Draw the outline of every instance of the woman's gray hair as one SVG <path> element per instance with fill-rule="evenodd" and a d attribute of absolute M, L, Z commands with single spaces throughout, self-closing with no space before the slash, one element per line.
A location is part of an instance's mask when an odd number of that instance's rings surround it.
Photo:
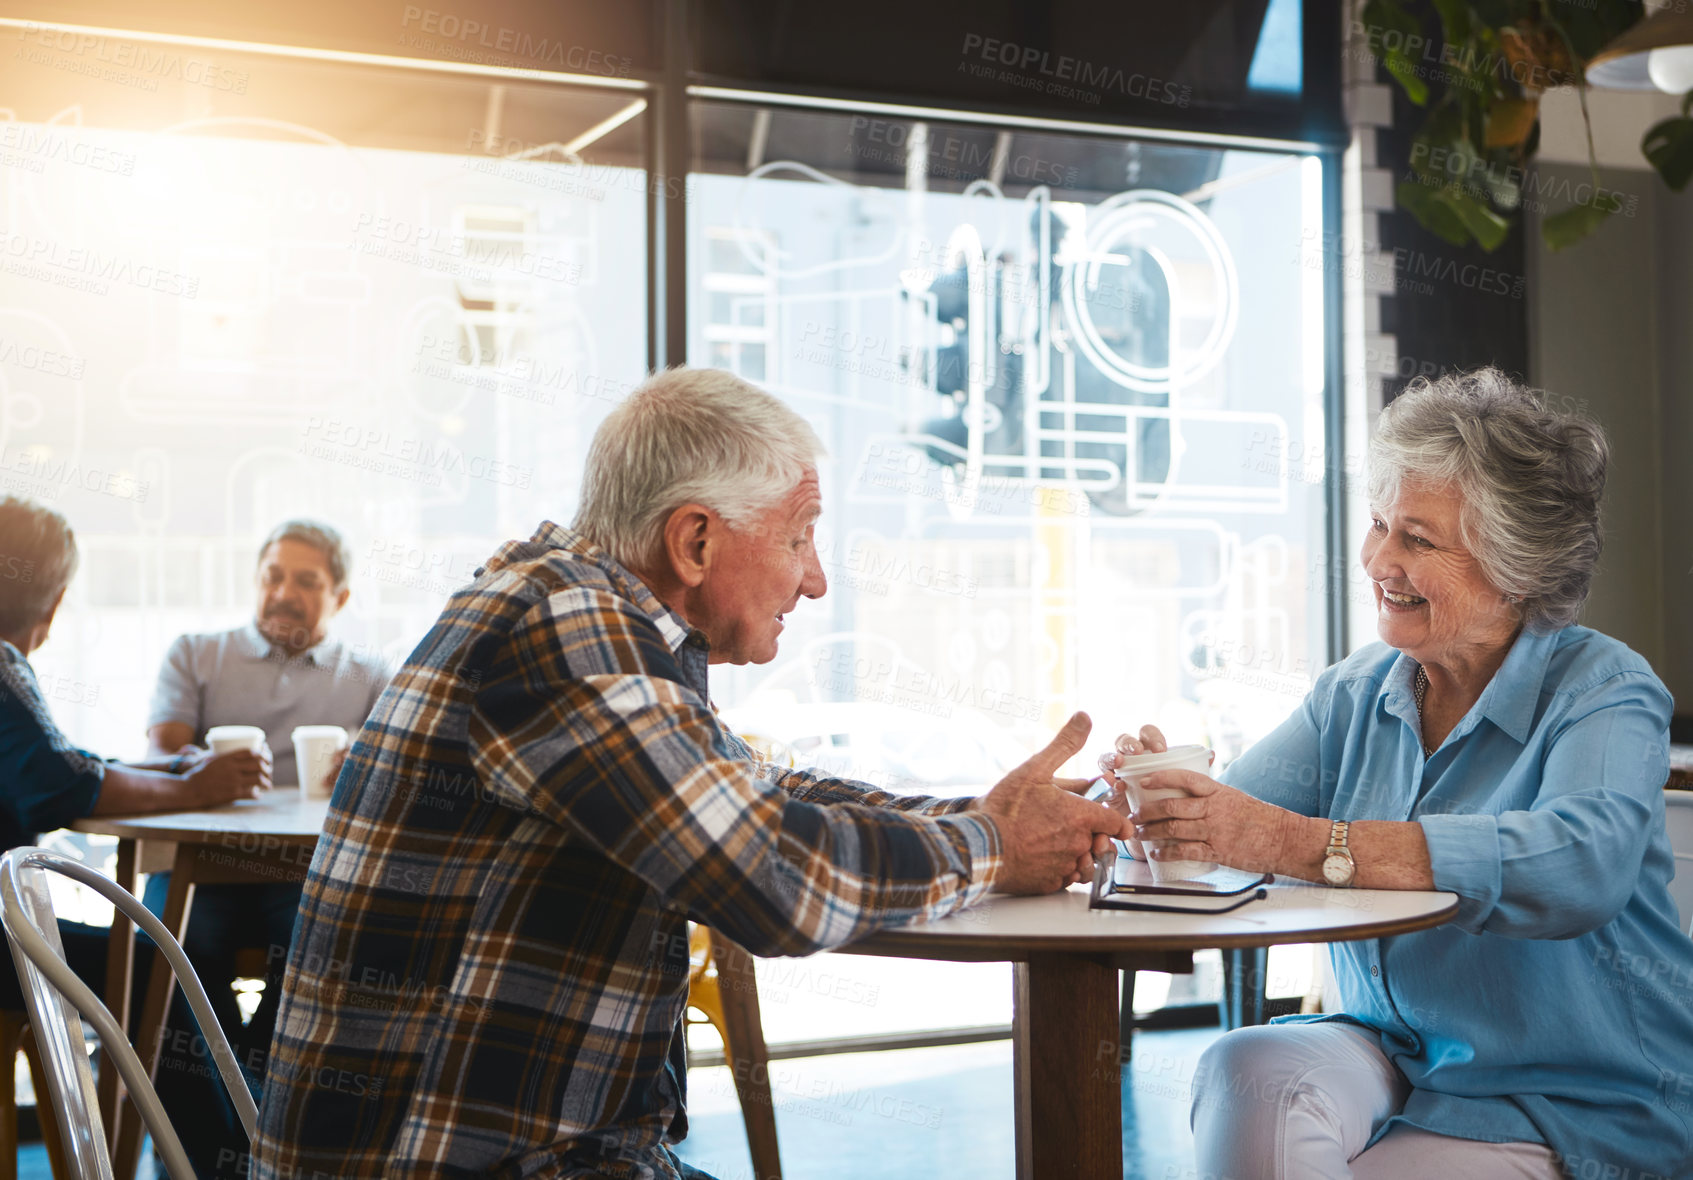
<path fill-rule="evenodd" d="M 807 421 L 780 400 L 726 371 L 677 367 L 653 375 L 616 407 L 599 426 L 589 449 L 574 529 L 627 567 L 639 568 L 659 559 L 665 522 L 676 508 L 693 501 L 714 510 L 733 528 L 741 528 L 788 495 L 825 450 Z"/>
<path fill-rule="evenodd" d="M 12 634 L 32 629 L 43 620 L 78 568 L 79 554 L 73 531 L 62 514 L 31 499 L 8 495 L 0 496 L 0 632 Z"/>
<path fill-rule="evenodd" d="M 351 560 L 345 540 L 338 530 L 324 522 L 301 518 L 285 520 L 275 527 L 260 546 L 257 561 L 261 562 L 271 546 L 282 541 L 294 541 L 317 549 L 324 557 L 334 590 L 339 590 L 346 585 L 351 571 Z"/>
<path fill-rule="evenodd" d="M 1490 583 L 1519 601 L 1525 626 L 1539 632 L 1573 624 L 1589 592 L 1602 547 L 1600 504 L 1606 480 L 1608 446 L 1600 426 L 1583 416 L 1550 409 L 1544 392 L 1521 386 L 1493 367 L 1417 380 L 1383 410 L 1369 449 L 1369 494 L 1374 505 L 1393 503 L 1405 479 L 1449 485 L 1460 497 L 1462 539 Z"/>

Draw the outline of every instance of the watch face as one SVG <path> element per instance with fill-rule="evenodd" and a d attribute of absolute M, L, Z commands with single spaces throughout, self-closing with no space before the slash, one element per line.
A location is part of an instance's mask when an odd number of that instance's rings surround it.
<path fill-rule="evenodd" d="M 1353 875 L 1353 864 L 1349 859 L 1337 854 L 1326 856 L 1323 865 L 1324 878 L 1332 885 L 1341 886 L 1349 883 Z"/>

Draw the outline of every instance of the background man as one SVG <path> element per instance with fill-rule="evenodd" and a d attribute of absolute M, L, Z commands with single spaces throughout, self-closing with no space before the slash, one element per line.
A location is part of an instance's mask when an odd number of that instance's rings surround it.
<path fill-rule="evenodd" d="M 254 620 L 227 631 L 180 636 L 169 648 L 159 675 L 149 715 L 148 739 L 155 754 L 174 754 L 201 742 L 207 729 L 221 725 L 257 725 L 265 730 L 273 755 L 275 784 L 298 783 L 290 732 L 296 725 L 339 725 L 356 734 L 390 678 L 385 661 L 329 635 L 330 624 L 350 599 L 350 560 L 341 534 L 329 525 L 307 520 L 289 520 L 275 527 L 261 548 L 255 576 L 256 607 Z"/>
<path fill-rule="evenodd" d="M 678 369 L 655 376 L 607 417 L 591 445 L 575 527 L 543 523 L 531 540 L 508 542 L 449 604 L 400 672 L 350 754 L 308 877 L 253 1148 L 255 1179 L 307 1175 L 611 1177 L 694 1175 L 668 1149 L 686 1134 L 683 1015 L 687 994 L 687 919 L 708 923 L 759 955 L 808 954 L 888 926 L 953 913 L 993 889 L 1043 893 L 1080 878 L 1108 835 L 1128 836 L 1126 820 L 1053 784 L 1055 769 L 1083 743 L 1089 722 L 1078 713 L 1050 746 L 977 801 L 895 796 L 868 786 L 765 765 L 715 720 L 706 665 L 771 661 L 788 611 L 827 590 L 812 535 L 822 504 L 814 459 L 822 448 L 807 423 L 779 401 L 727 373 Z"/>
<path fill-rule="evenodd" d="M 210 727 L 234 723 L 264 728 L 273 759 L 273 782 L 285 786 L 299 782 L 291 734 L 296 725 L 340 725 L 353 734 L 360 729 L 387 683 L 389 670 L 381 659 L 329 635 L 330 622 L 348 603 L 350 563 L 340 532 L 325 523 L 295 519 L 278 524 L 262 545 L 255 573 L 255 617 L 232 630 L 179 636 L 165 656 L 150 709 L 148 737 L 154 755 L 192 757 Z M 200 886 L 196 891 L 184 946 L 208 992 L 238 1059 L 258 1077 L 273 1031 L 282 969 L 299 906 L 300 885 L 283 883 Z M 237 951 L 255 946 L 266 949 L 266 989 L 252 1021 L 243 1027 L 232 989 Z M 186 1145 L 201 1176 L 213 1175 L 218 1153 L 242 1142 L 231 1108 L 225 1112 L 228 1135 Z M 162 913 L 170 881 L 167 872 L 149 877 L 144 901 L 156 913 Z M 178 995 L 171 1019 L 172 1028 L 194 1029 L 191 1013 Z M 171 1083 L 168 1061 L 161 1065 L 161 1088 Z M 197 1062 L 187 1061 L 178 1072 L 189 1072 Z M 166 1046 L 193 1040 L 176 1036 Z"/>

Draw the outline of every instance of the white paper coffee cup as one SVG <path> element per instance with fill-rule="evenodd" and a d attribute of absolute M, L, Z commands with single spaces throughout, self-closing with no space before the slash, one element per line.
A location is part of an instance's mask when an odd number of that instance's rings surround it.
<path fill-rule="evenodd" d="M 215 756 L 238 750 L 250 750 L 257 754 L 266 741 L 265 731 L 260 727 L 248 725 L 225 725 L 212 727 L 206 733 L 207 746 Z"/>
<path fill-rule="evenodd" d="M 295 755 L 296 769 L 303 797 L 309 799 L 326 799 L 331 795 L 332 785 L 329 779 L 333 755 L 349 746 L 349 735 L 343 727 L 332 725 L 310 725 L 293 728 L 291 734 Z"/>
<path fill-rule="evenodd" d="M 1120 756 L 1121 765 L 1112 773 L 1124 784 L 1131 801 L 1138 811 L 1146 802 L 1187 796 L 1188 792 L 1180 788 L 1142 789 L 1139 780 L 1157 771 L 1186 770 L 1210 774 L 1209 749 L 1202 745 L 1184 745 L 1170 748 L 1167 752 Z M 1201 876 L 1217 868 L 1216 862 L 1185 860 L 1162 860 L 1149 857 L 1148 863 L 1154 881 L 1160 883 L 1176 882 Z M 1144 840 L 1142 846 L 1148 848 L 1164 844 L 1163 840 Z"/>

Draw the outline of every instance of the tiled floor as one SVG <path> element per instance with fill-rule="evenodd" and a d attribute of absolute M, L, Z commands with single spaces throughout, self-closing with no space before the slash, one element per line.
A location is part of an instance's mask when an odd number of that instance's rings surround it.
<path fill-rule="evenodd" d="M 971 1046 L 834 1056 L 771 1063 L 784 1180 L 926 1180 L 940 1175 L 981 1180 L 1008 1180 L 1014 1173 L 1010 1042 L 1004 1041 Z M 1199 1055 L 1220 1032 L 1213 1029 L 1137 1034 L 1132 1062 L 1124 1069 L 1124 1176 L 1130 1180 L 1191 1180 L 1194 1170 L 1187 1116 L 1189 1087 Z M 721 1180 L 748 1180 L 752 1175 L 743 1126 L 726 1068 L 690 1070 L 690 1133 L 681 1157 Z"/>
<path fill-rule="evenodd" d="M 772 1062 L 771 1070 L 785 1180 L 927 1180 L 939 1176 L 969 1177 L 973 1180 L 1008 1180 L 1014 1173 L 1010 1042 L 1006 1041 L 969 1046 L 832 1056 Z M 1220 1032 L 1213 1029 L 1136 1034 L 1132 1062 L 1125 1068 L 1123 1102 L 1125 1180 L 1193 1180 L 1192 1144 L 1187 1122 L 1188 1090 L 1199 1054 Z M 721 1180 L 750 1180 L 751 1170 L 744 1129 L 727 1069 L 690 1070 L 690 1134 L 681 1156 Z M 19 1150 L 19 1180 L 51 1180 L 44 1148 L 37 1142 Z M 137 1180 L 153 1180 L 149 1152 Z"/>
<path fill-rule="evenodd" d="M 38 1141 L 20 1146 L 18 1157 L 18 1180 L 53 1180 L 44 1146 Z M 155 1180 L 150 1148 L 143 1155 L 137 1169 L 136 1180 Z"/>

